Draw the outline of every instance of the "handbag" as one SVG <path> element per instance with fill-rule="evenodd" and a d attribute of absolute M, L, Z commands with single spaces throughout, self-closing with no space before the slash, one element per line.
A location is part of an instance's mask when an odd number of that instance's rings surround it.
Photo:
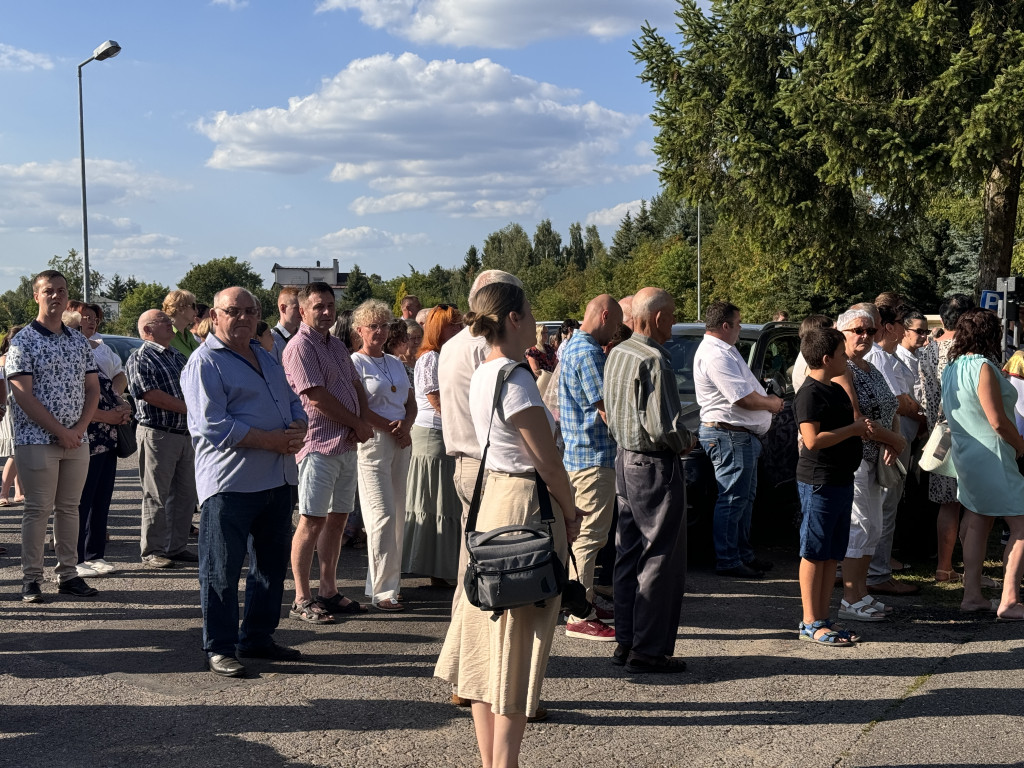
<path fill-rule="evenodd" d="M 956 473 L 951 460 L 951 432 L 946 421 L 941 420 L 936 423 L 923 448 L 919 463 L 920 469 L 939 475 L 949 477 L 956 477 Z"/>
<path fill-rule="evenodd" d="M 132 455 L 137 451 L 136 424 L 134 417 L 128 423 L 116 425 L 117 435 L 117 443 L 115 451 L 118 458 L 127 458 Z"/>
<path fill-rule="evenodd" d="M 464 590 L 469 603 L 483 610 L 492 612 L 492 620 L 497 620 L 505 610 L 531 605 L 544 606 L 547 600 L 560 596 L 567 578 L 565 568 L 555 552 L 552 524 L 555 520 L 546 485 L 535 470 L 535 477 L 543 527 L 539 529 L 528 525 L 510 525 L 483 532 L 475 530 L 481 499 L 491 425 L 495 412 L 501 410 L 501 395 L 505 382 L 516 368 L 528 368 L 524 362 L 503 365 L 497 377 L 488 432 L 466 524 L 465 539 L 469 560 L 464 578 Z"/>
<path fill-rule="evenodd" d="M 902 481 L 906 478 L 907 472 L 901 461 L 897 458 L 891 465 L 884 462 L 884 449 L 880 447 L 878 456 L 876 463 L 878 484 L 886 489 L 897 488 Z"/>

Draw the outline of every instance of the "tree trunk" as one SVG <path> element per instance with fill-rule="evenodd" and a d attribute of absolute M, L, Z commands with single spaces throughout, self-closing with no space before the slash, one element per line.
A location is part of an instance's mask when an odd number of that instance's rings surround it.
<path fill-rule="evenodd" d="M 976 290 L 995 290 L 997 277 L 1009 276 L 1013 249 L 1022 173 L 1021 157 L 1012 150 L 1007 150 L 996 162 L 991 169 L 985 184 L 984 207 L 984 228 L 982 249 L 979 258 L 979 275 Z"/>

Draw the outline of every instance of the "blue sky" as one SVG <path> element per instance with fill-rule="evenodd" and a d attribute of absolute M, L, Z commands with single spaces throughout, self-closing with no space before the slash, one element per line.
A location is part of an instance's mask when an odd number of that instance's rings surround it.
<path fill-rule="evenodd" d="M 596 223 L 607 245 L 626 209 L 658 192 L 649 119 L 652 98 L 629 51 L 645 18 L 665 32 L 673 26 L 674 0 L 346 0 L 120 2 L 6 2 L 0 12 L 0 88 L 6 105 L 0 117 L 0 292 L 82 241 L 76 66 L 107 38 L 121 43 L 121 55 L 83 68 L 91 263 L 103 273 L 173 285 L 193 264 L 229 254 L 250 261 L 270 285 L 272 263 L 305 265 L 337 258 L 343 271 L 354 264 L 388 278 L 414 267 L 460 264 L 469 245 L 481 247 L 487 234 L 516 220 L 530 232 L 546 217 L 566 239 L 571 222 Z"/>

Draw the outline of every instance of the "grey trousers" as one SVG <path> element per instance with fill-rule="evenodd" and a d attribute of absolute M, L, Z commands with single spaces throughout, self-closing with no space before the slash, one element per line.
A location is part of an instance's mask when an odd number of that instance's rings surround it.
<path fill-rule="evenodd" d="M 79 516 L 79 506 L 90 463 L 89 447 L 86 443 L 73 450 L 64 449 L 56 444 L 43 445 L 19 445 L 15 447 L 15 461 L 25 498 L 22 526 L 22 563 L 24 583 L 43 582 L 44 543 L 49 517 L 53 513 L 54 546 L 57 559 L 55 571 L 58 581 L 63 582 L 77 576 Z"/>
<path fill-rule="evenodd" d="M 682 599 L 685 589 L 686 559 L 686 511 L 684 474 L 680 457 L 672 452 L 636 453 L 619 447 L 615 459 L 616 493 L 619 509 L 614 576 L 615 635 L 617 642 L 639 654 L 653 657 L 673 655 L 678 629 Z"/>
<path fill-rule="evenodd" d="M 905 484 L 905 480 L 896 487 L 882 490 L 882 513 L 880 537 L 870 564 L 867 579 L 867 585 L 875 585 L 887 582 L 892 577 L 890 563 L 898 508 L 903 495 Z M 906 449 L 899 459 L 903 466 L 909 470 L 912 452 L 909 440 Z"/>
<path fill-rule="evenodd" d="M 140 424 L 136 430 L 139 449 L 139 474 L 143 492 L 140 545 L 142 558 L 174 556 L 185 550 L 197 499 L 192 441 L 190 435 L 178 435 L 156 430 Z"/>

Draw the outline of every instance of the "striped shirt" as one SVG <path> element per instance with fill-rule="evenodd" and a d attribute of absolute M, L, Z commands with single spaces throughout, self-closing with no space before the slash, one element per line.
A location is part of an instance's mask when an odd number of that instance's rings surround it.
<path fill-rule="evenodd" d="M 311 451 L 328 456 L 340 455 L 355 448 L 357 442 L 352 428 L 330 418 L 311 403 L 306 393 L 315 387 L 323 387 L 348 411 L 358 416 L 360 411 L 355 381 L 359 378 L 345 344 L 339 339 L 331 335 L 325 336 L 307 324 L 302 323 L 283 349 L 283 365 L 289 384 L 299 397 L 309 420 L 306 442 L 296 456 L 299 462 Z"/>
<path fill-rule="evenodd" d="M 184 354 L 172 347 L 164 347 L 153 341 L 147 340 L 130 355 L 125 366 L 125 372 L 128 382 L 129 390 L 136 402 L 138 424 L 150 427 L 178 430 L 185 434 L 187 430 L 187 415 L 159 408 L 145 401 L 143 397 L 148 391 L 159 390 L 184 401 L 180 377 L 187 360 Z"/>
<path fill-rule="evenodd" d="M 612 437 L 621 448 L 635 452 L 650 452 L 669 451 L 681 453 L 691 448 L 695 441 L 694 435 L 682 424 L 680 399 L 675 384 L 675 375 L 669 364 L 669 355 L 665 349 L 650 338 L 634 332 L 631 338 L 616 346 L 609 354 L 604 373 L 604 397 L 609 429 Z"/>
<path fill-rule="evenodd" d="M 616 447 L 607 426 L 594 405 L 604 399 L 604 372 L 606 357 L 602 349 L 590 334 L 577 330 L 561 347 L 558 387 L 558 405 L 565 448 L 563 462 L 567 471 L 577 471 L 593 467 L 613 467 Z"/>

